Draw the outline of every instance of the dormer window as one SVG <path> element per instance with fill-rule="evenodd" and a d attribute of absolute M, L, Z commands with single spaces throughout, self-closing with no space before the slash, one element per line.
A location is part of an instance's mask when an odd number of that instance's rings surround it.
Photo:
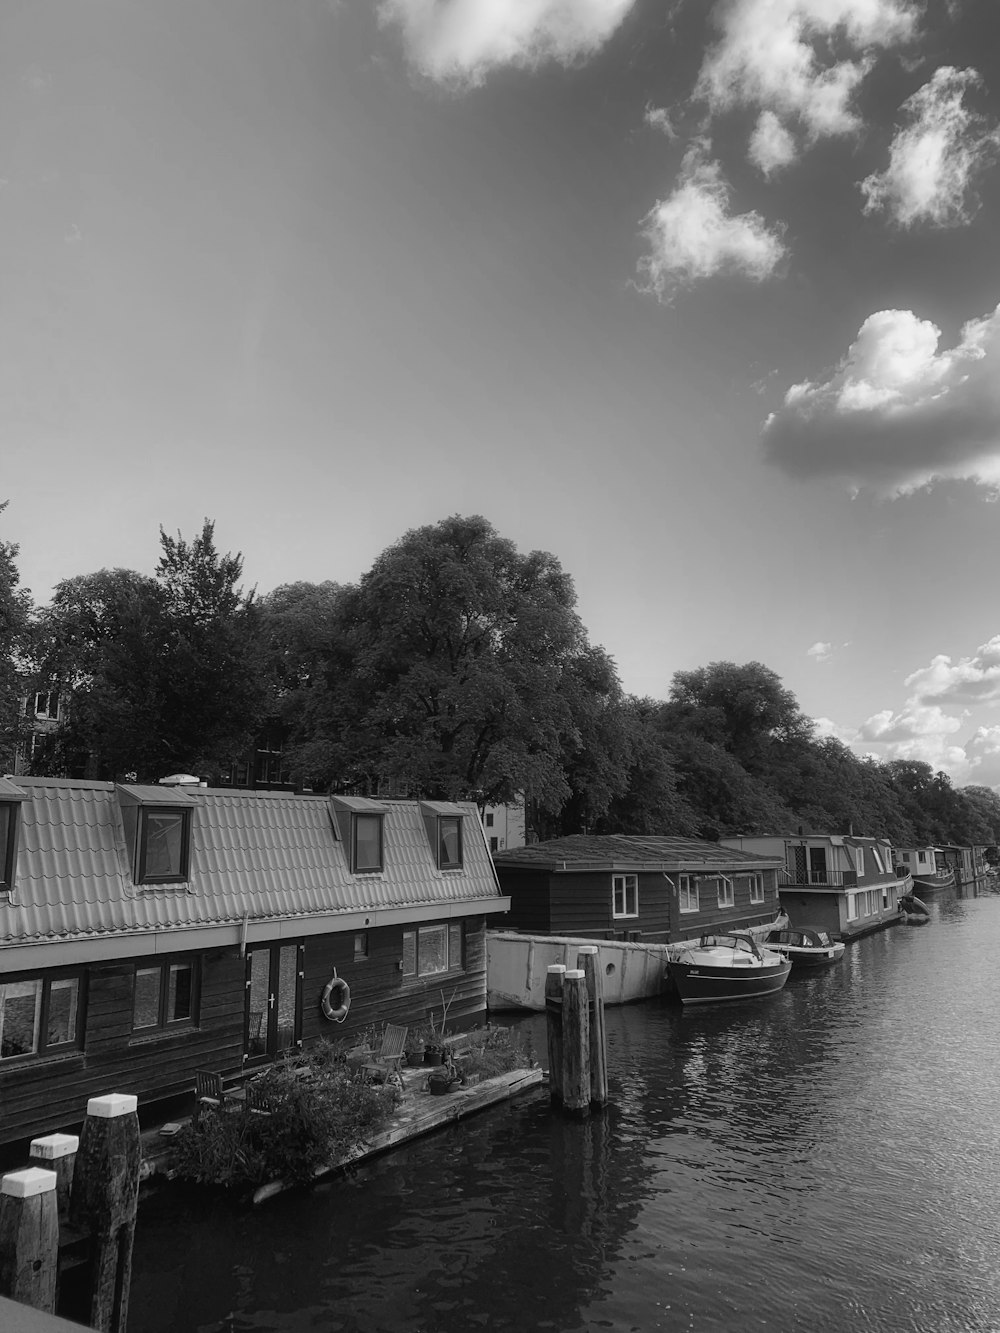
<path fill-rule="evenodd" d="M 352 868 L 355 873 L 379 871 L 383 870 L 383 818 L 380 814 L 354 813 L 352 820 Z"/>
<path fill-rule="evenodd" d="M 185 884 L 190 880 L 194 820 L 198 802 L 193 796 L 176 787 L 121 784 L 117 789 L 133 881 L 138 886 Z"/>
<path fill-rule="evenodd" d="M 136 882 L 143 884 L 166 883 L 187 881 L 189 874 L 191 812 L 172 809 L 159 809 L 145 806 L 140 813 L 140 838 Z"/>
<path fill-rule="evenodd" d="M 0 777 L 0 892 L 5 893 L 13 889 L 17 855 L 18 833 L 18 814 L 21 802 L 27 798 L 27 793 L 7 778 Z"/>
<path fill-rule="evenodd" d="M 438 820 L 438 864 L 440 869 L 462 869 L 462 818 L 457 816 L 441 816 Z"/>

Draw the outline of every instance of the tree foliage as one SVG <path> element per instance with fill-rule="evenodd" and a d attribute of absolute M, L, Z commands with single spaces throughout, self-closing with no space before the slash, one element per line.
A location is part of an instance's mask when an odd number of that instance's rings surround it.
<path fill-rule="evenodd" d="M 12 771 L 19 734 L 20 701 L 30 629 L 31 599 L 29 591 L 21 587 L 17 559 L 19 548 L 15 543 L 0 540 L 0 773 Z M 0 516 L 5 511 L 8 501 L 0 504 Z"/>

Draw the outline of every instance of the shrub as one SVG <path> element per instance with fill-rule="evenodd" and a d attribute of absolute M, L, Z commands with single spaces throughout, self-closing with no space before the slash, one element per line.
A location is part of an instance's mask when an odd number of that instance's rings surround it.
<path fill-rule="evenodd" d="M 390 1085 L 375 1086 L 353 1077 L 336 1052 L 322 1051 L 316 1066 L 305 1064 L 302 1057 L 270 1070 L 259 1080 L 272 1112 L 265 1116 L 241 1112 L 206 1113 L 186 1127 L 175 1139 L 174 1172 L 181 1178 L 233 1188 L 253 1187 L 276 1178 L 302 1183 L 310 1181 L 318 1169 L 345 1161 L 354 1150 L 365 1145 L 389 1122 L 396 1108 L 399 1093 Z M 311 1076 L 302 1077 L 303 1066 Z"/>
<path fill-rule="evenodd" d="M 500 1026 L 488 1026 L 469 1033 L 461 1051 L 461 1069 L 463 1073 L 477 1075 L 485 1079 L 516 1070 L 533 1068 L 534 1062 L 527 1044 L 523 1038 L 508 1028 Z"/>

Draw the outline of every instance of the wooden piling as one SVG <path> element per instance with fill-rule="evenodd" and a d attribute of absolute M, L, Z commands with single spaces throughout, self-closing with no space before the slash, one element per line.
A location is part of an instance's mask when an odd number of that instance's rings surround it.
<path fill-rule="evenodd" d="M 562 1073 L 563 1069 L 563 979 L 567 970 L 564 964 L 553 964 L 547 968 L 545 984 L 545 998 L 550 1094 L 552 1101 L 561 1103 L 563 1099 Z"/>
<path fill-rule="evenodd" d="M 49 1314 L 55 1311 L 58 1264 L 58 1216 L 55 1172 L 35 1166 L 5 1174 L 0 1182 L 0 1294 Z"/>
<path fill-rule="evenodd" d="M 591 1097 L 590 1081 L 590 1025 L 586 977 L 581 969 L 566 970 L 563 980 L 563 1015 L 562 1032 L 563 1038 L 562 1091 L 563 1105 L 567 1110 L 586 1113 L 589 1109 Z"/>
<path fill-rule="evenodd" d="M 141 1149 L 136 1096 L 128 1094 L 111 1094 L 90 1099 L 75 1164 L 70 1203 L 70 1222 L 91 1235 L 91 1255 L 89 1323 L 100 1333 L 125 1333 L 138 1196 Z"/>
<path fill-rule="evenodd" d="M 586 980 L 590 1026 L 590 1098 L 592 1103 L 603 1106 L 608 1099 L 607 1044 L 603 992 L 603 980 L 599 964 L 599 951 L 596 945 L 580 946 L 578 953 L 578 965 L 583 970 Z"/>
<path fill-rule="evenodd" d="M 57 1180 L 56 1189 L 57 1207 L 60 1224 L 65 1224 L 68 1220 L 70 1194 L 76 1157 L 80 1141 L 78 1136 L 59 1133 L 54 1133 L 31 1141 L 29 1152 L 29 1164 L 55 1172 Z"/>

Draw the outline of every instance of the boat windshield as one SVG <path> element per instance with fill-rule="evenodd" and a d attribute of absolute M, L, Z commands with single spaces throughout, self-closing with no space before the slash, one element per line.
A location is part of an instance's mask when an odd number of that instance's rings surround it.
<path fill-rule="evenodd" d="M 825 947 L 829 947 L 831 943 L 830 937 L 826 931 L 816 931 L 816 937 L 819 944 Z"/>
<path fill-rule="evenodd" d="M 701 940 L 702 947 L 714 947 L 731 948 L 739 951 L 743 951 L 755 956 L 760 956 L 758 948 L 751 937 L 738 934 L 719 934 L 703 936 Z"/>

